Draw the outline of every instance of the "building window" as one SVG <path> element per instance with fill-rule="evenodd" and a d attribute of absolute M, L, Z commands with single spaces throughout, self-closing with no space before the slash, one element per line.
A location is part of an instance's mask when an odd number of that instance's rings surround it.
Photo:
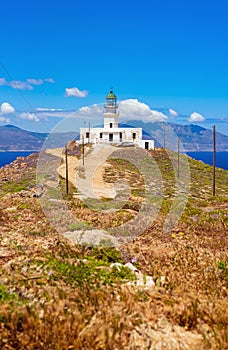
<path fill-rule="evenodd" d="M 134 133 L 132 135 L 134 141 L 136 138 L 136 133 Z"/>
<path fill-rule="evenodd" d="M 90 137 L 90 133 L 88 132 L 86 132 L 86 138 L 89 138 Z"/>
<path fill-rule="evenodd" d="M 114 127 L 113 126 L 113 123 L 110 123 L 110 128 Z"/>
<path fill-rule="evenodd" d="M 119 133 L 120 141 L 122 141 L 122 132 Z"/>
<path fill-rule="evenodd" d="M 100 134 L 100 139 L 104 138 L 103 137 L 103 134 L 101 132 Z"/>

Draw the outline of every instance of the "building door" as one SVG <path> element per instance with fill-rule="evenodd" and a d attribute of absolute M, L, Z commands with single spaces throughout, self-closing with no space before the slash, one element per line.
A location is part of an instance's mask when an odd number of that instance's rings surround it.
<path fill-rule="evenodd" d="M 149 142 L 145 142 L 145 149 L 147 149 L 148 151 L 149 147 Z"/>
<path fill-rule="evenodd" d="M 109 134 L 109 142 L 113 142 L 113 134 Z"/>
<path fill-rule="evenodd" d="M 120 142 L 122 142 L 122 132 L 119 133 Z"/>

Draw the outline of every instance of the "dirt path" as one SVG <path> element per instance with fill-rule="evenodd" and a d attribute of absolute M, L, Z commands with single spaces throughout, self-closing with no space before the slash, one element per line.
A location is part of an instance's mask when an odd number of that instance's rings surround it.
<path fill-rule="evenodd" d="M 82 166 L 82 160 L 80 161 L 78 173 L 76 177 L 76 186 L 82 198 L 99 198 L 103 197 L 108 198 L 113 198 L 117 195 L 113 185 L 109 183 L 104 182 L 103 178 L 103 174 L 105 167 L 109 166 L 106 162 L 107 158 L 110 156 L 115 149 L 113 146 L 107 145 L 94 145 L 92 152 L 88 154 L 85 158 L 84 166 Z"/>
<path fill-rule="evenodd" d="M 92 151 L 85 156 L 84 163 L 84 167 L 81 160 L 74 156 L 68 156 L 68 176 L 69 180 L 77 189 L 78 193 L 78 197 L 82 199 L 89 198 L 99 198 L 103 197 L 108 198 L 113 198 L 117 195 L 113 185 L 108 183 L 104 182 L 103 177 L 104 169 L 110 165 L 106 161 L 109 156 L 116 149 L 112 146 L 108 145 L 94 145 Z M 66 178 L 66 170 L 65 159 L 62 148 L 55 149 L 47 149 L 46 153 L 53 155 L 57 157 L 62 158 L 62 164 L 58 167 L 58 172 L 61 177 Z"/>

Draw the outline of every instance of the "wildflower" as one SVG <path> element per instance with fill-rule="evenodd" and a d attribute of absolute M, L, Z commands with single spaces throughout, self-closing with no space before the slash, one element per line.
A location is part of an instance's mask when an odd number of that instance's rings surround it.
<path fill-rule="evenodd" d="M 138 260 L 136 258 L 132 258 L 131 263 L 134 263 Z"/>
<path fill-rule="evenodd" d="M 172 234 L 171 236 L 172 238 L 176 238 L 176 234 Z"/>

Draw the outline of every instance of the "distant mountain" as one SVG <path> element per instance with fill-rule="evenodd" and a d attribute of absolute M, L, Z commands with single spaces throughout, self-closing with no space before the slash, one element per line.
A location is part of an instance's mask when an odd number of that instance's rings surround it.
<path fill-rule="evenodd" d="M 155 147 L 163 147 L 164 143 L 164 131 L 165 133 L 165 139 L 166 147 L 173 150 L 177 151 L 177 136 L 180 136 L 181 143 L 183 147 L 182 150 L 189 151 L 212 151 L 213 147 L 213 138 L 212 131 L 196 125 L 191 124 L 189 125 L 183 125 L 171 123 L 164 123 L 159 122 L 151 123 L 152 122 L 146 123 L 134 120 L 119 124 L 120 127 L 141 127 L 143 130 L 143 139 L 155 139 Z M 0 150 L 40 150 L 44 144 L 46 148 L 53 148 L 62 147 L 71 140 L 79 139 L 79 132 L 53 133 L 52 134 L 31 132 L 21 129 L 12 125 L 0 126 Z M 228 151 L 228 136 L 224 135 L 220 133 L 216 133 L 216 137 L 217 151 Z"/>
<path fill-rule="evenodd" d="M 164 134 L 166 147 L 170 149 L 177 150 L 177 138 L 179 135 L 182 146 L 185 151 L 213 151 L 213 135 L 212 130 L 207 129 L 194 124 L 184 125 L 177 124 L 173 123 L 152 122 L 146 123 L 136 120 L 127 122 L 127 124 L 136 127 L 141 127 L 145 133 L 148 135 L 143 138 L 150 138 L 155 140 L 155 146 L 159 147 L 163 147 L 164 143 Z M 216 145 L 217 151 L 223 152 L 224 151 L 228 151 L 228 136 L 227 136 L 218 132 L 216 134 Z"/>
<path fill-rule="evenodd" d="M 62 147 L 70 140 L 74 139 L 79 133 L 68 132 L 70 133 L 53 133 L 49 135 L 48 133 L 40 133 L 27 131 L 19 128 L 12 125 L 4 125 L 0 127 L 0 151 L 23 150 L 40 150 L 45 142 L 45 147 L 48 148 Z"/>

